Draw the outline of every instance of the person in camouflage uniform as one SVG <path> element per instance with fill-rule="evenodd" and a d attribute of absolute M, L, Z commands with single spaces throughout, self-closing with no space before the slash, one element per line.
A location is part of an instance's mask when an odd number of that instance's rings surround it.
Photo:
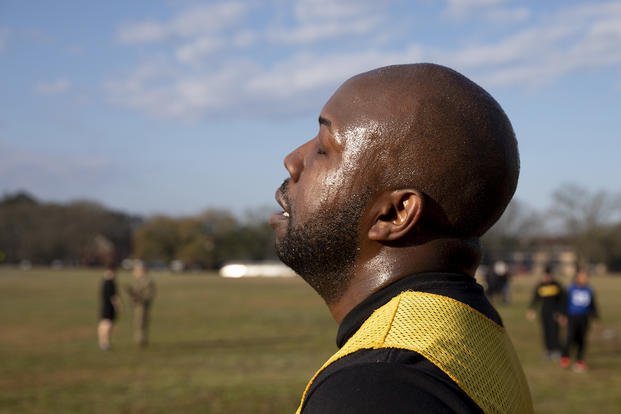
<path fill-rule="evenodd" d="M 133 304 L 134 326 L 134 339 L 137 345 L 144 347 L 148 344 L 148 330 L 150 319 L 150 312 L 152 303 L 156 293 L 156 287 L 154 282 L 148 273 L 146 266 L 142 263 L 138 263 L 133 270 L 134 279 L 132 284 L 126 286 L 126 290 Z"/>

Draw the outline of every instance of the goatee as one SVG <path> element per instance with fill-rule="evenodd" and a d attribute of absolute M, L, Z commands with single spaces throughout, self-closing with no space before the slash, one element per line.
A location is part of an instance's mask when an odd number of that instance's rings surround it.
<path fill-rule="evenodd" d="M 284 237 L 276 241 L 276 251 L 281 260 L 303 278 L 329 304 L 336 302 L 340 299 L 346 290 L 353 276 L 355 262 L 360 250 L 359 243 L 359 223 L 364 207 L 369 197 L 366 193 L 348 199 L 340 205 L 335 205 L 321 210 L 304 223 L 294 225 L 295 211 L 290 211 L 290 220 Z M 287 205 L 291 206 L 289 199 L 286 182 L 279 188 Z"/>

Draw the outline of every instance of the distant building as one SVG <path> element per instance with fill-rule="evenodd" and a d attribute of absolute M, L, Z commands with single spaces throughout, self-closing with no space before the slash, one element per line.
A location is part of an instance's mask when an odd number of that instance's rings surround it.
<path fill-rule="evenodd" d="M 542 274 L 546 266 L 551 266 L 558 275 L 569 277 L 574 276 L 578 266 L 583 265 L 578 254 L 573 246 L 563 238 L 548 237 L 534 240 L 531 247 L 527 249 L 517 250 L 510 253 L 508 258 L 517 272 L 527 272 L 537 274 Z M 596 273 L 605 273 L 607 269 L 605 265 L 592 263 L 588 263 Z"/>

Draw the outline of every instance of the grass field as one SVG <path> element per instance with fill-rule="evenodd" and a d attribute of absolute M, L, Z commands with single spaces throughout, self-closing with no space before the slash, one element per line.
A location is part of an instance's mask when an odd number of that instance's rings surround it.
<path fill-rule="evenodd" d="M 0 267 L 0 413 L 292 413 L 297 406 L 299 395 L 311 375 L 335 349 L 334 340 L 336 327 L 323 303 L 310 288 L 298 279 L 256 279 L 228 280 L 205 274 L 175 275 L 153 272 L 159 289 L 154 305 L 150 347 L 138 350 L 131 342 L 131 311 L 127 299 L 113 336 L 113 350 L 101 352 L 96 345 L 97 295 L 101 272 L 90 270 L 60 270 L 38 269 L 26 271 Z M 621 294 L 621 277 L 595 277 L 592 282 L 598 294 L 603 321 L 592 329 L 588 353 L 589 371 L 582 374 L 562 370 L 555 364 L 543 360 L 538 325 L 525 320 L 525 309 L 534 277 L 514 278 L 512 305 L 498 307 L 521 358 L 531 387 L 537 413 L 615 413 L 621 410 Z M 119 286 L 129 282 L 130 274 L 120 273 Z"/>

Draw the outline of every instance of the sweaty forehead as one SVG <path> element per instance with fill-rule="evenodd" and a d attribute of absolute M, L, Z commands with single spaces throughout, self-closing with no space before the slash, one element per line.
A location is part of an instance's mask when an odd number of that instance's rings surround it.
<path fill-rule="evenodd" d="M 383 88 L 381 83 L 369 76 L 365 77 L 361 75 L 348 80 L 335 92 L 322 109 L 320 117 L 330 122 L 330 131 L 339 145 L 345 147 L 353 144 L 357 145 L 370 144 L 382 136 L 386 136 L 389 129 L 395 126 L 397 120 L 405 108 L 411 107 L 411 99 L 404 99 L 404 96 L 392 88 Z"/>

